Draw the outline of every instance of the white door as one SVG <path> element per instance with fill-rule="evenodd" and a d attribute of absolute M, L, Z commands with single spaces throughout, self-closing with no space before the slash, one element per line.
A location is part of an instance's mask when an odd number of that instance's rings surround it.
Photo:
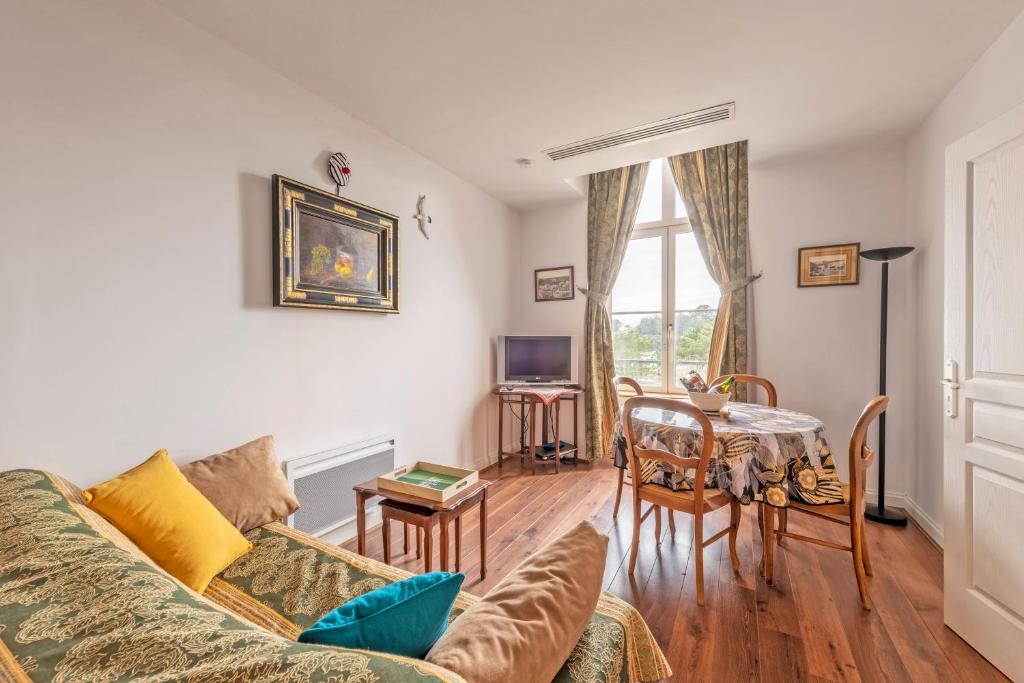
<path fill-rule="evenodd" d="M 945 313 L 946 392 L 944 521 L 945 623 L 1012 679 L 1024 682 L 1024 108 L 1023 104 L 947 148 L 946 158 Z"/>

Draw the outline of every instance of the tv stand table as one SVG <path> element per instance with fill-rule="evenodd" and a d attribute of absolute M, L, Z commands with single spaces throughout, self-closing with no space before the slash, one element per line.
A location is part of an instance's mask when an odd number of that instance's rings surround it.
<path fill-rule="evenodd" d="M 577 387 L 515 386 L 494 389 L 498 399 L 498 465 L 500 471 L 505 457 L 529 458 L 531 474 L 535 473 L 537 464 L 546 464 L 552 460 L 558 473 L 562 459 L 571 456 L 574 463 L 578 463 L 579 442 L 578 423 L 578 400 L 583 391 Z M 504 451 L 504 421 L 506 409 L 519 420 L 519 451 Z M 562 442 L 560 436 L 560 406 L 563 401 L 571 401 L 573 416 L 573 441 L 569 443 Z M 538 406 L 541 410 L 542 420 L 542 444 L 538 446 L 536 435 L 536 415 Z M 553 424 L 553 443 L 545 442 Z M 516 407 L 520 412 L 516 416 Z"/>

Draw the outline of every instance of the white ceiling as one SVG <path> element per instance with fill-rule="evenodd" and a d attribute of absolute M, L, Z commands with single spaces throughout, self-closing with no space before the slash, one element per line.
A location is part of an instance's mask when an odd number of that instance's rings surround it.
<path fill-rule="evenodd" d="M 675 0 L 439 0 L 428 2 L 385 0 L 158 0 L 162 5 L 513 206 L 525 208 L 574 196 L 581 184 L 571 180 L 589 172 L 738 139 L 749 138 L 752 163 L 853 143 L 873 135 L 901 139 L 931 110 L 1024 6 L 1024 0 Z M 541 149 L 729 101 L 736 101 L 736 120 L 656 141 L 559 162 L 548 162 Z M 521 156 L 533 159 L 533 167 L 524 170 L 513 162 Z"/>

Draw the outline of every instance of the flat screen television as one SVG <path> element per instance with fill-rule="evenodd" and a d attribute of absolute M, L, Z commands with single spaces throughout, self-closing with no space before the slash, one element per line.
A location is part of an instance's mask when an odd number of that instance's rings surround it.
<path fill-rule="evenodd" d="M 497 337 L 497 381 L 498 385 L 515 384 L 578 384 L 578 341 L 576 337 L 567 335 L 510 335 Z"/>

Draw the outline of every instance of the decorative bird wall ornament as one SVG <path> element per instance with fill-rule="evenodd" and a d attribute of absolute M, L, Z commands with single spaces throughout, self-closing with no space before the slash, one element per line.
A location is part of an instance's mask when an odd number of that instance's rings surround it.
<path fill-rule="evenodd" d="M 347 186 L 351 175 L 351 170 L 346 154 L 338 152 L 330 155 L 327 160 L 328 172 L 333 181 L 336 183 L 336 194 L 340 194 L 340 187 Z"/>
<path fill-rule="evenodd" d="M 427 224 L 432 223 L 432 218 L 425 213 L 425 206 L 426 195 L 418 195 L 418 198 L 416 206 L 416 213 L 412 217 L 417 220 L 419 229 L 425 238 L 429 240 L 429 235 L 427 231 Z"/>

